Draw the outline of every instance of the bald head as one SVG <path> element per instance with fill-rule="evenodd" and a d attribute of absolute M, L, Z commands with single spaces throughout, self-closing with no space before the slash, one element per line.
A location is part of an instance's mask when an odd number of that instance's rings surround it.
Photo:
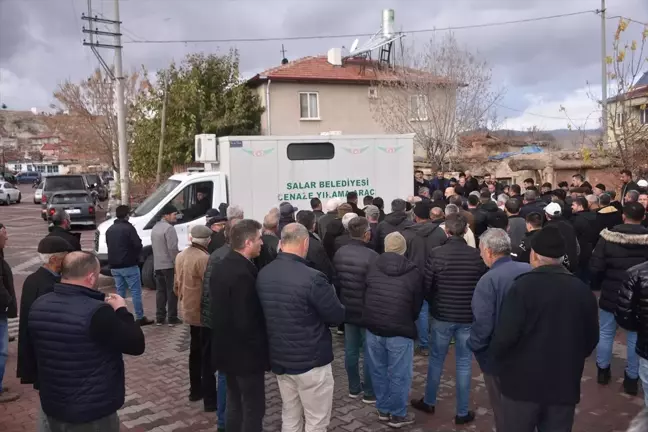
<path fill-rule="evenodd" d="M 293 254 L 305 258 L 308 252 L 309 240 L 309 233 L 306 227 L 300 223 L 290 223 L 284 227 L 281 233 L 281 251 L 287 253 Z"/>
<path fill-rule="evenodd" d="M 95 255 L 89 252 L 78 251 L 67 254 L 63 260 L 61 268 L 61 279 L 63 283 L 67 283 L 84 286 L 90 288 L 95 288 L 97 283 L 100 270 L 99 262 Z"/>
<path fill-rule="evenodd" d="M 430 214 L 430 218 L 432 221 L 436 221 L 443 220 L 445 217 L 444 210 L 439 207 L 435 207 L 431 209 Z"/>

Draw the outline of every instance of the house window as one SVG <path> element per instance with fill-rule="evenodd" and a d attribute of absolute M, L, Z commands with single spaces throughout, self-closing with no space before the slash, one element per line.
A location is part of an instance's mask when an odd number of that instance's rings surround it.
<path fill-rule="evenodd" d="M 427 115 L 427 108 L 426 110 L 427 102 L 427 95 L 411 95 L 410 98 L 411 120 L 414 121 L 424 121 L 428 120 Z"/>
<path fill-rule="evenodd" d="M 14 167 L 14 171 L 21 171 L 21 167 L 22 169 L 21 165 L 17 164 L 15 164 Z"/>
<path fill-rule="evenodd" d="M 335 154 L 335 148 L 332 143 L 324 142 L 319 143 L 292 143 L 287 146 L 287 156 L 289 160 L 297 161 L 302 160 L 326 160 L 333 159 Z"/>
<path fill-rule="evenodd" d="M 46 169 L 44 165 L 36 165 L 35 167 L 36 171 L 41 173 L 45 172 Z"/>
<path fill-rule="evenodd" d="M 58 173 L 59 171 L 59 166 L 57 165 L 47 165 L 47 173 Z"/>
<path fill-rule="evenodd" d="M 623 124 L 625 120 L 625 117 L 623 113 L 617 113 L 616 116 L 616 125 L 618 126 Z"/>
<path fill-rule="evenodd" d="M 299 93 L 300 103 L 300 120 L 319 120 L 319 106 L 318 93 L 314 92 L 303 92 Z"/>
<path fill-rule="evenodd" d="M 641 124 L 646 125 L 648 125 L 648 108 L 643 108 L 645 109 L 640 110 L 640 114 Z"/>

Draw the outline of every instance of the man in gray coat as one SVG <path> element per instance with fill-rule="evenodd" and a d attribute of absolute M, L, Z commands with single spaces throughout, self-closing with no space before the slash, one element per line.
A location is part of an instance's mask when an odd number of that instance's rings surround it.
<path fill-rule="evenodd" d="M 177 307 L 178 299 L 173 290 L 174 282 L 174 273 L 175 259 L 179 252 L 178 245 L 178 237 L 173 225 L 177 220 L 177 209 L 172 204 L 166 204 L 161 211 L 161 219 L 156 223 L 151 232 L 151 241 L 154 260 L 154 265 L 156 289 L 156 325 L 160 326 L 166 322 L 168 305 L 168 324 L 171 326 L 182 323 L 178 318 Z"/>

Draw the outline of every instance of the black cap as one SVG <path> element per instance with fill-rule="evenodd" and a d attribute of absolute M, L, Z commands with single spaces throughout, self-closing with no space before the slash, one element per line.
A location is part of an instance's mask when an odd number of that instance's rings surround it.
<path fill-rule="evenodd" d="M 43 254 L 50 254 L 66 252 L 71 252 L 75 249 L 64 239 L 60 237 L 56 236 L 46 236 L 39 242 L 37 252 Z"/>
<path fill-rule="evenodd" d="M 178 212 L 177 208 L 173 205 L 171 204 L 166 204 L 162 209 L 160 213 L 162 216 L 167 215 Z"/>
<path fill-rule="evenodd" d="M 426 219 L 426 220 L 430 218 L 430 207 L 427 201 L 423 201 L 416 203 L 416 204 L 413 211 L 415 216 L 416 216 L 421 219 Z"/>
<path fill-rule="evenodd" d="M 207 219 L 206 224 L 206 226 L 210 227 L 212 225 L 216 223 L 224 223 L 228 221 L 227 217 L 226 216 L 218 215 Z"/>
<path fill-rule="evenodd" d="M 606 191 L 606 186 L 603 184 L 599 183 L 598 185 L 597 183 L 595 187 L 603 191 Z"/>
<path fill-rule="evenodd" d="M 566 248 L 564 238 L 562 234 L 558 228 L 551 225 L 549 225 L 539 230 L 539 232 L 532 237 L 531 244 L 531 249 L 540 255 L 551 258 L 560 258 L 564 256 L 566 252 Z"/>
<path fill-rule="evenodd" d="M 212 208 L 213 209 L 209 209 L 206 213 L 206 217 L 209 219 L 220 215 L 220 214 L 219 210 Z"/>

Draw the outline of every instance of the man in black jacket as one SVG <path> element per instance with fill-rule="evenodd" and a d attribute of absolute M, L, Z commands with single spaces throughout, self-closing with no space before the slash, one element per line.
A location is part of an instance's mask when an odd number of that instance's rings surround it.
<path fill-rule="evenodd" d="M 377 225 L 375 236 L 376 234 L 376 251 L 381 254 L 384 250 L 384 240 L 387 235 L 392 232 L 401 231 L 408 226 L 413 225 L 406 212 L 407 202 L 401 199 L 394 199 L 391 204 L 391 213 L 385 216 L 384 220 Z"/>
<path fill-rule="evenodd" d="M 367 286 L 363 316 L 367 329 L 366 335 L 367 351 L 371 361 L 371 374 L 376 396 L 376 406 L 380 420 L 387 421 L 389 426 L 398 428 L 414 423 L 414 416 L 407 413 L 407 400 L 411 385 L 413 369 L 413 348 L 417 333 L 416 323 L 423 301 L 422 274 L 411 261 L 405 258 L 406 242 L 401 233 L 395 232 L 387 236 L 385 242 L 385 251 L 372 265 L 367 276 Z"/>
<path fill-rule="evenodd" d="M 560 258 L 566 253 L 565 243 L 559 228 L 547 225 L 533 238 L 531 258 L 532 271 L 518 276 L 503 302 L 499 320 L 490 344 L 490 349 L 497 366 L 502 395 L 500 415 L 502 427 L 498 426 L 498 432 L 570 431 L 573 423 L 575 408 L 580 399 L 580 386 L 585 359 L 590 355 L 598 340 L 596 301 L 588 286 L 567 271 L 561 264 Z"/>
<path fill-rule="evenodd" d="M 427 202 L 418 202 L 414 208 L 414 214 L 415 224 L 405 228 L 401 232 L 407 243 L 407 249 L 406 256 L 422 273 L 425 266 L 426 260 L 433 249 L 444 244 L 447 240 L 447 236 L 441 225 L 444 221 L 434 222 L 430 221 L 430 209 Z M 416 350 L 418 354 L 426 356 L 429 354 L 429 304 L 424 300 L 417 323 L 418 331 L 418 337 Z"/>
<path fill-rule="evenodd" d="M 225 226 L 227 222 L 227 217 L 215 209 L 210 209 L 207 213 L 206 226 L 212 230 L 211 240 L 208 246 L 208 253 L 212 253 L 221 247 L 226 243 L 225 238 Z"/>
<path fill-rule="evenodd" d="M 27 320 L 31 306 L 40 296 L 53 292 L 55 283 L 60 282 L 60 276 L 63 260 L 72 250 L 72 246 L 60 237 L 45 237 L 39 242 L 37 251 L 43 263 L 41 267 L 26 278 L 23 284 L 20 306 L 17 366 L 17 377 L 20 378 L 22 384 L 33 384 L 35 389 L 38 389 L 37 376 L 29 374 L 25 365 L 29 362 L 26 358 L 30 349 L 29 335 L 27 330 L 28 326 Z"/>
<path fill-rule="evenodd" d="M 319 271 L 325 275 L 329 283 L 333 283 L 334 270 L 331 262 L 328 257 L 324 248 L 319 239 L 317 239 L 314 233 L 314 230 L 317 224 L 314 212 L 310 211 L 301 211 L 296 214 L 297 223 L 301 224 L 308 230 L 309 236 L 308 250 L 305 258 L 311 268 Z"/>
<path fill-rule="evenodd" d="M 51 218 L 51 220 L 53 225 L 48 236 L 55 236 L 60 237 L 67 241 L 72 246 L 75 251 L 81 251 L 80 239 L 81 235 L 80 233 L 70 233 L 71 225 L 70 216 L 64 210 L 58 210 Z"/>
<path fill-rule="evenodd" d="M 141 272 L 139 266 L 139 258 L 142 247 L 142 242 L 134 226 L 128 221 L 130 209 L 127 205 L 121 205 L 116 208 L 116 218 L 112 226 L 105 233 L 108 252 L 108 260 L 115 283 L 117 293 L 126 299 L 127 289 L 130 289 L 137 322 L 142 326 L 154 323 L 144 315 L 142 300 Z"/>
<path fill-rule="evenodd" d="M 4 249 L 8 239 L 8 235 L 5 226 L 0 223 L 0 403 L 16 401 L 19 397 L 18 394 L 12 392 L 4 391 L 2 385 L 8 353 L 8 345 L 9 341 L 8 328 L 8 318 L 15 318 L 17 315 L 17 307 L 13 276 L 10 266 L 4 259 Z"/>
<path fill-rule="evenodd" d="M 619 211 L 616 206 L 612 205 L 612 199 L 609 193 L 604 193 L 599 196 L 599 203 L 601 207 L 596 213 L 596 225 L 595 230 L 598 237 L 603 229 L 611 229 L 617 225 L 623 224 L 623 220 L 622 211 Z"/>
<path fill-rule="evenodd" d="M 627 169 L 620 170 L 620 180 L 622 181 L 621 196 L 620 194 L 622 204 L 625 204 L 625 198 L 627 192 L 632 190 L 639 191 L 639 187 L 636 182 L 633 181 L 633 176 L 631 171 Z"/>
<path fill-rule="evenodd" d="M 640 203 L 632 203 L 624 206 L 623 213 L 624 223 L 609 230 L 605 229 L 601 232 L 599 240 L 592 254 L 590 264 L 592 288 L 601 290 L 599 301 L 600 340 L 597 349 L 598 383 L 606 386 L 611 380 L 610 364 L 616 331 L 615 313 L 620 289 L 627 276 L 626 270 L 648 260 L 648 230 L 640 225 L 646 211 Z M 635 351 L 637 336 L 636 332 L 627 332 L 627 363 L 624 380 L 624 390 L 627 394 L 636 395 L 638 391 L 638 375 L 639 361 Z"/>
<path fill-rule="evenodd" d="M 362 396 L 365 403 L 375 402 L 375 398 L 369 368 L 369 362 L 365 350 L 364 357 L 364 386 L 360 378 L 359 363 L 361 348 L 366 347 L 365 340 L 365 330 L 362 319 L 367 274 L 371 265 L 379 255 L 368 247 L 367 243 L 371 234 L 368 221 L 363 217 L 355 217 L 349 223 L 348 229 L 352 240 L 348 244 L 340 248 L 333 259 L 333 263 L 335 271 L 335 285 L 340 291 L 340 297 L 342 304 L 346 307 L 345 330 L 345 364 L 349 385 L 349 396 L 355 399 Z"/>
<path fill-rule="evenodd" d="M 263 428 L 263 418 L 265 411 L 265 386 L 264 375 L 269 369 L 269 359 L 265 320 L 260 301 L 256 289 L 257 269 L 252 260 L 258 256 L 262 247 L 261 232 L 262 225 L 252 219 L 238 221 L 230 230 L 230 245 L 232 250 L 227 256 L 213 265 L 210 277 L 210 287 L 212 338 L 212 358 L 214 369 L 225 374 L 227 383 L 227 399 L 226 430 L 236 432 L 261 432 Z"/>
<path fill-rule="evenodd" d="M 87 252 L 72 252 L 64 258 L 61 273 L 61 282 L 55 285 L 54 291 L 38 298 L 31 307 L 28 319 L 28 334 L 33 355 L 26 357 L 31 360 L 27 373 L 35 373 L 38 378 L 41 405 L 51 431 L 80 430 L 99 430 L 107 432 L 119 432 L 120 428 L 117 412 L 125 402 L 125 376 L 123 354 L 140 355 L 145 351 L 144 334 L 127 309 L 125 300 L 117 294 L 107 296 L 97 290 L 100 266 L 96 256 Z"/>
<path fill-rule="evenodd" d="M 540 213 L 534 212 L 526 216 L 526 232 L 519 244 L 512 247 L 511 255 L 514 261 L 529 263 L 530 261 L 531 246 L 532 238 L 542 229 L 543 223 L 543 218 Z"/>
<path fill-rule="evenodd" d="M 533 190 L 528 190 L 524 193 L 523 204 L 521 208 L 520 207 L 519 215 L 525 218 L 529 213 L 536 212 L 541 212 L 546 205 L 546 204 L 543 200 L 538 198 L 537 192 Z"/>
<path fill-rule="evenodd" d="M 423 398 L 412 400 L 412 407 L 427 413 L 434 413 L 444 363 L 451 340 L 455 339 L 457 402 L 455 424 L 460 425 L 472 422 L 476 414 L 469 410 L 469 397 L 472 372 L 472 353 L 467 344 L 470 336 L 470 330 L 473 318 L 471 306 L 472 297 L 478 281 L 486 271 L 486 267 L 480 256 L 479 250 L 468 245 L 463 238 L 467 227 L 467 220 L 456 212 L 446 217 L 445 228 L 448 238 L 447 243 L 431 251 L 425 265 L 424 288 L 433 319 L 430 333 L 431 343 L 426 390 Z"/>
<path fill-rule="evenodd" d="M 571 220 L 580 248 L 578 272 L 576 274 L 584 283 L 589 284 L 590 282 L 589 261 L 594 247 L 598 239 L 598 233 L 596 230 L 596 213 L 589 211 L 589 205 L 587 199 L 583 197 L 577 197 L 572 202 L 572 216 Z"/>
<path fill-rule="evenodd" d="M 562 235 L 565 242 L 565 247 L 566 253 L 563 259 L 563 264 L 567 269 L 573 273 L 578 271 L 580 248 L 574 228 L 563 216 L 563 210 L 559 203 L 552 202 L 543 209 L 547 220 L 546 226 L 552 225 L 558 228 Z"/>
<path fill-rule="evenodd" d="M 309 429 L 325 431 L 329 424 L 333 402 L 334 382 L 331 364 L 333 360 L 332 338 L 328 326 L 339 324 L 344 320 L 345 309 L 337 298 L 333 287 L 322 273 L 309 267 L 305 259 L 309 250 L 310 233 L 302 224 L 288 224 L 282 231 L 281 242 L 281 252 L 275 260 L 260 271 L 256 283 L 256 287 L 261 303 L 266 322 L 271 368 L 276 375 L 283 403 L 282 416 L 283 428 L 287 430 L 299 430 L 305 419 Z"/>

